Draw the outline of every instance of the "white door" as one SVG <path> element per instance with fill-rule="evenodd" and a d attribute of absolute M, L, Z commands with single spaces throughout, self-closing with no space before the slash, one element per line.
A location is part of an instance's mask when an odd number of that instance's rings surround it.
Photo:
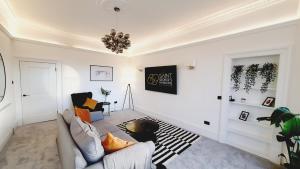
<path fill-rule="evenodd" d="M 27 124 L 39 122 L 52 120 L 56 118 L 57 110 L 57 90 L 56 86 L 57 82 L 56 75 L 56 65 L 53 63 L 46 63 L 32 62 L 22 61 L 21 63 L 20 61 L 21 75 L 22 103 L 23 124 Z"/>

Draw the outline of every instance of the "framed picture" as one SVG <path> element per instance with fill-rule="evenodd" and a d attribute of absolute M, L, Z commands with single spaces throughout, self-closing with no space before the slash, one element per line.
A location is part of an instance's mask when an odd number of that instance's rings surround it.
<path fill-rule="evenodd" d="M 247 121 L 249 114 L 249 112 L 243 111 L 242 111 L 239 117 L 240 120 Z"/>
<path fill-rule="evenodd" d="M 102 66 L 94 65 L 90 65 L 90 81 L 113 81 L 113 67 L 109 66 Z"/>
<path fill-rule="evenodd" d="M 165 93 L 173 94 L 177 94 L 177 67 L 176 65 L 172 65 L 170 66 L 166 66 L 150 67 L 146 67 L 145 70 L 145 90 L 160 92 Z"/>
<path fill-rule="evenodd" d="M 262 105 L 265 106 L 269 107 L 273 107 L 275 104 L 275 98 L 273 97 L 267 97 L 263 103 Z"/>

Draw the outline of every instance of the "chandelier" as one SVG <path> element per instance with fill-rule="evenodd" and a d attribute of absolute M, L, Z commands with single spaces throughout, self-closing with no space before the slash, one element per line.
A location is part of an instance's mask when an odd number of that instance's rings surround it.
<path fill-rule="evenodd" d="M 111 30 L 110 34 L 106 34 L 102 39 L 102 41 L 107 49 L 109 49 L 113 52 L 117 53 L 123 53 L 124 48 L 125 50 L 129 48 L 131 44 L 131 41 L 129 40 L 130 36 L 129 34 L 125 34 L 122 32 L 118 32 L 114 29 L 111 29 Z M 116 13 L 120 12 L 120 8 L 116 7 L 115 6 L 114 10 Z"/>

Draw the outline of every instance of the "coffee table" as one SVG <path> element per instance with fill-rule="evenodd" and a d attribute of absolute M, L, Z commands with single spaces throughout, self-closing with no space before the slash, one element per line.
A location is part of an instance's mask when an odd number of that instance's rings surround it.
<path fill-rule="evenodd" d="M 151 120 L 147 120 L 143 119 L 144 120 L 139 119 L 130 122 L 126 124 L 126 129 L 129 134 L 138 141 L 143 142 L 149 141 L 153 141 L 154 143 L 158 140 L 157 139 L 155 132 L 158 131 L 159 127 L 159 124 L 156 122 Z"/>

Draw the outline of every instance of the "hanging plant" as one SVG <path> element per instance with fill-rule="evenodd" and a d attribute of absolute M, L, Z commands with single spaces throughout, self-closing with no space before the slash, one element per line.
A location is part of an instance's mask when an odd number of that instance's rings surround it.
<path fill-rule="evenodd" d="M 249 66 L 246 71 L 245 80 L 245 84 L 244 89 L 245 89 L 248 94 L 252 86 L 254 86 L 256 82 L 255 83 L 256 76 L 257 78 L 259 64 L 253 64 Z"/>
<path fill-rule="evenodd" d="M 233 71 L 231 75 L 231 81 L 233 81 L 233 88 L 236 92 L 237 91 L 240 89 L 240 85 L 241 81 L 240 81 L 242 74 L 244 65 L 236 65 L 234 66 L 233 67 Z"/>
<path fill-rule="evenodd" d="M 262 76 L 262 79 L 265 79 L 265 82 L 262 83 L 261 89 L 260 89 L 262 93 L 266 92 L 268 89 L 268 87 L 270 83 L 275 81 L 277 76 L 278 67 L 277 64 L 269 63 L 265 63 L 261 69 L 259 75 Z"/>

